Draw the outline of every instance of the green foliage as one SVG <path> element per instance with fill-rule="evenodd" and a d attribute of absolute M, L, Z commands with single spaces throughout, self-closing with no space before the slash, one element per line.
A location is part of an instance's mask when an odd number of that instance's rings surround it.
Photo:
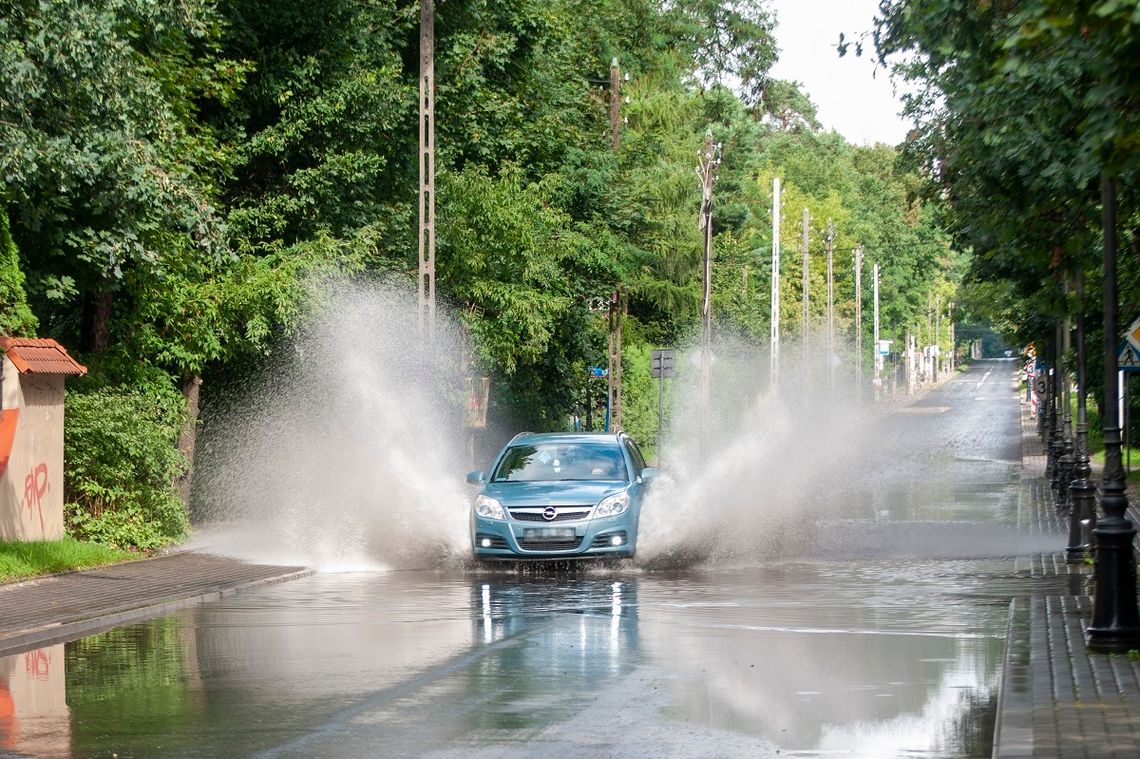
<path fill-rule="evenodd" d="M 1137 171 L 1140 167 L 1140 21 L 1133 2 L 1036 0 L 1014 3 L 975 3 L 962 0 L 894 0 L 882 3 L 876 36 L 881 61 L 894 61 L 896 72 L 911 82 L 908 109 L 917 122 L 907 149 L 911 161 L 932 180 L 930 190 L 944 202 L 946 224 L 958 248 L 974 251 L 967 283 L 976 316 L 1002 323 L 1006 338 L 1021 344 L 1051 340 L 1053 317 L 1081 308 L 1092 323 L 1096 306 L 1066 298 L 1064 288 L 1081 275 L 1091 284 L 1100 276 L 1101 176 L 1117 179 L 1122 242 L 1135 248 L 1140 219 Z M 1123 310 L 1133 314 L 1140 306 L 1133 294 L 1140 269 L 1132 256 L 1122 258 L 1120 277 Z"/>
<path fill-rule="evenodd" d="M 803 91 L 801 83 L 792 81 L 769 79 L 765 84 L 761 100 L 761 108 L 764 116 L 771 120 L 774 127 L 782 131 L 818 131 L 822 128 L 817 116 L 817 109 L 807 93 Z"/>
<path fill-rule="evenodd" d="M 224 254 L 224 231 L 212 199 L 210 173 L 221 169 L 227 160 L 209 131 L 195 121 L 198 98 L 228 99 L 242 79 L 242 66 L 216 57 L 209 42 L 218 33 L 211 5 L 202 0 L 172 4 L 146 0 L 47 3 L 13 0 L 0 17 L 0 145 L 0 196 L 9 204 L 15 237 L 38 276 L 68 274 L 85 290 L 106 290 L 130 267 L 156 268 L 171 245 L 182 244 L 216 257 Z M 44 292 L 47 285 L 36 280 L 36 292 Z"/>
<path fill-rule="evenodd" d="M 55 541 L 10 542 L 0 540 L 0 582 L 7 582 L 47 574 L 56 573 L 119 562 L 135 558 L 136 554 L 99 544 L 79 542 L 71 537 Z"/>
<path fill-rule="evenodd" d="M 185 411 L 181 396 L 159 385 L 148 388 L 103 387 L 89 392 L 69 392 L 66 399 L 65 434 L 65 493 L 67 529 L 74 538 L 125 548 L 154 549 L 183 538 L 188 523 L 186 513 L 173 488 L 173 482 L 187 464 L 174 446 Z"/>
<path fill-rule="evenodd" d="M 159 754 L 169 751 L 169 734 L 192 735 L 206 732 L 205 724 L 217 725 L 221 716 L 209 712 L 196 692 L 186 651 L 192 644 L 185 618 L 179 615 L 168 615 L 136 624 L 119 627 L 76 640 L 65 648 L 65 671 L 69 713 L 77 720 L 68 738 L 74 752 L 86 754 L 99 753 L 108 733 L 128 723 L 139 714 L 145 714 L 149 728 L 131 739 L 137 753 Z M 91 688 L 90 683 L 104 683 L 107 687 Z"/>
<path fill-rule="evenodd" d="M 24 275 L 20 267 L 18 252 L 10 234 L 8 217 L 4 210 L 0 207 L 0 334 L 15 336 L 35 336 L 38 324 L 28 305 L 24 287 Z"/>
<path fill-rule="evenodd" d="M 647 456 L 656 449 L 658 438 L 658 380 L 650 377 L 651 353 L 655 346 L 645 341 L 636 322 L 627 320 L 623 336 L 622 382 L 623 428 L 640 443 Z"/>
<path fill-rule="evenodd" d="M 416 277 L 419 4 L 410 0 L 236 0 L 43 2 L 0 0 L 0 142 L 0 197 L 16 244 L 0 249 L 0 308 L 11 289 L 14 324 L 32 325 L 18 307 L 20 266 L 27 275 L 28 302 L 45 331 L 81 353 L 91 370 L 88 389 L 68 396 L 68 522 L 74 532 L 122 545 L 152 546 L 178 538 L 186 524 L 169 486 L 184 465 L 172 451 L 183 411 L 176 389 L 190 376 L 210 382 L 248 370 L 298 324 L 313 275 L 363 272 L 411 282 Z M 858 243 L 882 266 L 884 336 L 925 329 L 928 309 L 951 298 L 963 267 L 951 243 L 976 242 L 963 225 L 944 235 L 942 200 L 916 197 L 920 171 L 898 163 L 891 147 L 858 148 L 820 129 L 810 97 L 795 83 L 771 79 L 774 17 L 761 0 L 453 0 L 436 6 L 437 297 L 460 313 L 482 369 L 493 375 L 492 411 L 531 429 L 562 429 L 586 396 L 586 367 L 606 364 L 607 322 L 593 307 L 621 292 L 629 308 L 624 343 L 624 424 L 647 443 L 656 436 L 656 384 L 648 378 L 648 350 L 678 344 L 697 331 L 701 298 L 702 250 L 695 158 L 708 129 L 723 149 L 713 205 L 714 329 L 763 343 L 769 331 L 770 179 L 780 175 L 785 187 L 783 302 L 798 303 L 802 285 L 797 258 L 800 208 L 812 213 L 809 319 L 818 324 L 826 308 L 822 225 L 836 222 L 836 312 L 844 335 L 855 329 L 850 250 Z M 609 71 L 615 57 L 623 74 L 619 145 L 611 143 Z M 784 306 L 786 334 L 800 331 L 799 309 Z M 1000 198 L 1014 204 L 1030 185 L 1022 182 Z M 977 208 L 986 222 L 1001 214 Z"/>
<path fill-rule="evenodd" d="M 775 19 L 760 1 L 754 0 L 684 0 L 675 4 L 675 9 L 689 24 L 689 32 L 692 43 L 691 53 L 699 73 L 709 82 L 721 84 L 730 76 L 740 81 L 746 104 L 752 105 L 758 102 L 766 88 L 767 72 L 776 61 L 777 53 L 773 31 Z"/>

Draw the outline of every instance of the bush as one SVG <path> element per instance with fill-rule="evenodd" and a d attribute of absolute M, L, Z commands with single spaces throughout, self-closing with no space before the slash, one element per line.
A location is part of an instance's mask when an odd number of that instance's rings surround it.
<path fill-rule="evenodd" d="M 65 512 L 68 532 L 75 538 L 123 548 L 154 549 L 184 538 L 189 519 L 172 483 L 187 468 L 184 458 L 177 449 L 177 438 L 185 411 L 183 397 L 172 388 L 168 390 L 148 386 L 145 390 L 111 386 L 88 392 L 69 392 L 66 401 L 65 432 Z"/>
<path fill-rule="evenodd" d="M 28 305 L 25 292 L 25 277 L 20 268 L 18 252 L 10 234 L 9 219 L 4 210 L 0 207 L 0 333 L 5 335 L 36 336 L 37 322 Z"/>

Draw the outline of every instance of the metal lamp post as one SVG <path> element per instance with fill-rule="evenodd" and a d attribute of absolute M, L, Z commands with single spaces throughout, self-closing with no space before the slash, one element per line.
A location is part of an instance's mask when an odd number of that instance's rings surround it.
<path fill-rule="evenodd" d="M 1050 486 L 1055 492 L 1058 487 L 1058 460 L 1060 453 L 1060 422 L 1058 397 L 1059 393 L 1059 341 L 1056 334 L 1049 352 L 1049 372 L 1047 385 L 1048 409 L 1046 448 L 1047 453 L 1046 472 Z M 1056 332 L 1061 331 L 1057 325 Z"/>
<path fill-rule="evenodd" d="M 1091 650 L 1103 652 L 1123 652 L 1140 647 L 1140 612 L 1137 605 L 1136 567 L 1132 543 L 1136 531 L 1126 515 L 1128 506 L 1121 452 L 1121 432 L 1118 418 L 1116 337 L 1118 333 L 1117 308 L 1115 208 L 1115 180 L 1105 172 L 1102 176 L 1103 233 L 1104 241 L 1104 299 L 1105 383 L 1104 414 L 1105 471 L 1097 496 L 1103 515 L 1094 531 L 1097 541 L 1094 573 L 1095 585 L 1091 623 L 1087 630 L 1087 644 Z"/>
<path fill-rule="evenodd" d="M 1077 310 L 1077 420 L 1072 481 L 1069 486 L 1070 496 L 1070 513 L 1068 545 L 1065 552 L 1067 563 L 1081 564 L 1090 552 L 1088 529 L 1095 519 L 1095 489 L 1089 481 L 1091 470 L 1088 448 L 1087 395 L 1087 363 L 1085 339 L 1083 273 L 1079 269 L 1076 276 Z"/>
<path fill-rule="evenodd" d="M 1072 424 L 1070 406 L 1070 380 L 1064 365 L 1064 359 L 1070 347 L 1069 322 L 1067 315 L 1062 322 L 1062 328 L 1060 332 L 1058 370 L 1061 389 L 1059 396 L 1062 410 L 1060 426 L 1061 430 L 1059 455 L 1057 462 L 1058 476 L 1057 499 L 1057 509 L 1063 513 L 1069 510 L 1069 490 L 1073 478 L 1074 448 L 1072 437 Z"/>

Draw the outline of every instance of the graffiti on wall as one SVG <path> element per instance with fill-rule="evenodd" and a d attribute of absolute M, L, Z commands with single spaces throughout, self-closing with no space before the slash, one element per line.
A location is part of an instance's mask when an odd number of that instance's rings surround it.
<path fill-rule="evenodd" d="M 42 462 L 29 470 L 25 478 L 25 488 L 22 506 L 28 510 L 30 516 L 34 513 L 38 513 L 41 533 L 45 532 L 44 518 L 42 508 L 42 500 L 49 487 L 48 468 L 46 463 Z"/>
<path fill-rule="evenodd" d="M 50 660 L 46 649 L 39 649 L 25 653 L 25 671 L 29 679 L 46 680 L 50 675 Z"/>

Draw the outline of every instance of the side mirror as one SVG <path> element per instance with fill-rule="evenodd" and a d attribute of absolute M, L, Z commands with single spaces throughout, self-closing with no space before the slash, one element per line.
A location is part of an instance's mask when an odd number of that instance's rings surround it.
<path fill-rule="evenodd" d="M 658 469 L 654 467 L 645 467 L 640 474 L 640 480 L 645 483 L 648 483 L 657 477 L 659 473 Z"/>
<path fill-rule="evenodd" d="M 466 483 L 473 485 L 482 485 L 486 479 L 483 471 L 471 471 L 466 476 Z"/>

